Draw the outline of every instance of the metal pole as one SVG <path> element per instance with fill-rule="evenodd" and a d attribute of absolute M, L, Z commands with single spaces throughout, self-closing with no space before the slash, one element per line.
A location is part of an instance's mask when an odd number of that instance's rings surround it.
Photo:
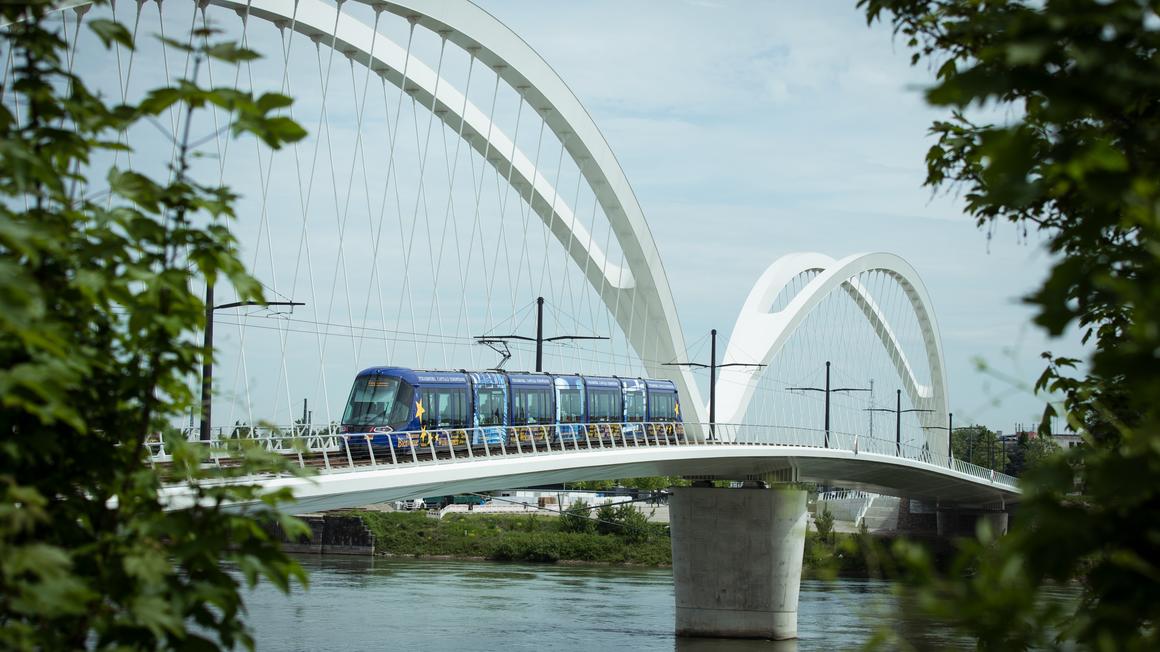
<path fill-rule="evenodd" d="M 948 413 L 948 457 L 952 459 L 954 458 L 953 449 L 953 413 Z"/>
<path fill-rule="evenodd" d="M 210 430 L 211 424 L 213 345 L 214 286 L 212 281 L 207 279 L 205 299 L 205 322 L 202 358 L 203 358 L 202 373 L 200 439 L 208 442 L 211 438 Z"/>
<path fill-rule="evenodd" d="M 543 297 L 537 297 L 537 320 L 536 343 L 536 363 L 535 372 L 542 372 L 543 331 L 543 307 L 544 301 Z"/>
<path fill-rule="evenodd" d="M 717 329 L 711 329 L 711 351 L 710 374 L 710 399 L 709 410 L 710 432 L 710 439 L 713 439 L 715 435 L 715 387 L 716 361 L 716 341 Z"/>
<path fill-rule="evenodd" d="M 901 391 L 899 388 L 896 392 L 896 455 L 901 456 L 900 444 L 901 440 Z"/>
<path fill-rule="evenodd" d="M 826 361 L 825 366 L 825 371 L 824 426 L 825 433 L 824 446 L 828 449 L 830 437 L 830 369 L 831 365 L 830 361 Z"/>
<path fill-rule="evenodd" d="M 303 403 L 303 408 L 302 421 L 304 426 L 308 421 L 308 399 L 304 398 Z"/>

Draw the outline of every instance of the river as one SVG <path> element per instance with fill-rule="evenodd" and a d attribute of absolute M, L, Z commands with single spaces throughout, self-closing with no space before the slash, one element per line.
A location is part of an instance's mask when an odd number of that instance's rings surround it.
<path fill-rule="evenodd" d="M 897 631 L 919 649 L 975 649 L 971 641 L 954 635 L 946 629 L 911 617 L 887 581 L 854 579 L 802 580 L 799 610 L 799 640 L 785 642 L 678 639 L 673 635 L 674 601 L 671 570 L 598 566 L 512 564 L 478 561 L 445 561 L 327 556 L 298 557 L 310 575 L 310 589 L 297 588 L 287 597 L 265 583 L 254 591 L 247 602 L 259 650 L 287 651 L 344 650 L 551 651 L 624 649 L 693 652 L 712 650 L 777 652 L 857 649 L 878 631 Z"/>

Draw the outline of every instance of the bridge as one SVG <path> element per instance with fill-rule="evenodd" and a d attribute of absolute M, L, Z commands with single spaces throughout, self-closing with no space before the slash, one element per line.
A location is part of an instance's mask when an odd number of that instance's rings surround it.
<path fill-rule="evenodd" d="M 782 638 L 796 636 L 797 590 L 806 523 L 804 482 L 858 488 L 928 501 L 949 517 L 982 516 L 1001 526 L 1020 493 L 1013 479 L 951 457 L 949 391 L 933 303 L 914 268 L 892 254 L 790 254 L 775 260 L 759 277 L 739 311 L 721 361 L 702 338 L 687 343 L 661 254 L 627 177 L 592 117 L 550 65 L 502 23 L 467 0 L 210 0 L 197 3 L 121 3 L 95 11 L 83 3 L 60 14 L 78 72 L 99 65 L 111 96 L 128 99 L 177 77 L 201 73 L 212 84 L 278 91 L 297 98 L 290 114 L 312 132 L 311 139 L 277 154 L 249 141 L 232 142 L 216 117 L 194 127 L 202 154 L 190 174 L 206 181 L 230 181 L 241 194 L 235 231 L 271 301 L 306 306 L 293 312 L 207 302 L 220 339 L 213 342 L 220 368 L 203 413 L 319 472 L 313 477 L 252 477 L 267 488 L 290 487 L 305 512 L 414 496 L 586 480 L 662 475 L 745 481 L 742 490 L 696 486 L 677 490 L 671 504 L 678 634 Z M 355 371 L 374 364 L 477 369 L 508 363 L 530 369 L 533 350 L 515 341 L 497 355 L 477 342 L 526 331 L 535 296 L 549 297 L 551 330 L 608 340 L 545 351 L 545 367 L 558 371 L 666 378 L 675 382 L 685 410 L 683 428 L 650 423 L 638 438 L 597 431 L 566 439 L 546 430 L 541 439 L 440 450 L 433 444 L 377 449 L 339 432 L 341 409 Z M 268 56 L 262 61 L 194 66 L 188 54 L 148 52 L 146 34 L 174 35 L 211 24 Z M 168 120 L 123 135 L 134 150 L 93 164 L 161 170 L 177 155 L 176 140 L 158 148 L 156 128 L 178 134 L 184 117 L 175 109 Z M 91 57 L 77 52 L 103 52 L 77 23 L 106 13 L 132 26 L 140 47 Z M 683 363 L 708 353 L 722 374 L 706 376 Z M 168 487 L 173 507 L 189 503 L 185 487 Z M 873 420 L 893 404 L 893 433 Z M 165 463 L 165 444 L 148 443 L 152 462 Z M 227 453 L 214 453 L 214 463 L 230 465 Z"/>

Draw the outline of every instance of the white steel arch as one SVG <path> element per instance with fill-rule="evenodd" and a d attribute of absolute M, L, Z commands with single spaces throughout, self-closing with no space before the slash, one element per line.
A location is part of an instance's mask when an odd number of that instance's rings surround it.
<path fill-rule="evenodd" d="M 737 318 L 724 359 L 725 363 L 754 361 L 748 356 L 756 356 L 761 363 L 768 364 L 778 354 L 795 331 L 822 301 L 839 289 L 850 296 L 870 323 L 893 363 L 907 395 L 915 408 L 932 411 L 918 413 L 926 444 L 935 453 L 946 454 L 947 437 L 932 434 L 946 422 L 948 409 L 947 384 L 940 337 L 930 298 L 917 273 L 905 260 L 893 254 L 883 253 L 855 254 L 837 261 L 818 252 L 786 255 L 772 264 L 755 284 Z M 920 383 L 893 330 L 875 301 L 855 277 L 867 271 L 884 271 L 899 283 L 916 315 L 931 375 L 931 385 Z M 759 369 L 752 367 L 729 367 L 722 369 L 717 384 L 718 413 L 722 422 L 739 422 L 753 397 Z M 780 310 L 770 313 L 776 297 L 791 279 L 810 270 L 820 272 Z"/>
<path fill-rule="evenodd" d="M 497 126 L 446 79 L 369 25 L 341 11 L 343 0 L 332 6 L 320 0 L 204 0 L 212 4 L 295 31 L 345 55 L 411 95 L 457 133 L 516 188 L 585 274 L 651 375 L 672 378 L 693 412 L 691 421 L 704 422 L 706 410 L 691 374 L 686 368 L 660 366 L 660 361 L 683 356 L 685 348 L 676 308 L 660 256 L 640 206 L 620 165 L 589 114 L 564 82 L 532 48 L 501 22 L 467 0 L 351 0 L 410 20 L 470 52 L 475 59 L 489 66 L 534 108 L 579 167 L 601 207 L 624 254 L 627 270 L 610 261 L 551 183 Z M 929 430 L 944 423 L 947 410 L 946 380 L 939 337 L 929 297 L 913 267 L 897 256 L 881 253 L 850 256 L 837 262 L 823 254 L 810 253 L 785 256 L 770 266 L 755 285 L 740 312 L 725 355 L 725 362 L 741 361 L 755 352 L 768 364 L 815 306 L 839 286 L 850 295 L 879 335 L 914 406 L 934 411 L 918 414 L 932 452 L 945 452 L 945 437 L 930 437 Z M 918 319 L 933 380 L 929 387 L 918 382 L 905 355 L 875 301 L 852 277 L 875 269 L 891 274 L 905 291 Z M 719 422 L 739 421 L 752 398 L 754 370 L 742 366 L 723 369 L 718 379 Z M 768 312 L 781 289 L 790 279 L 808 270 L 821 271 L 783 311 Z"/>
<path fill-rule="evenodd" d="M 316 0 L 208 0 L 212 4 L 232 9 L 244 18 L 252 15 L 309 37 L 352 58 L 411 95 L 469 143 L 517 189 L 562 245 L 596 290 L 651 376 L 673 379 L 698 423 L 704 420 L 700 393 L 688 369 L 660 365 L 685 353 L 684 340 L 666 273 L 642 210 L 621 167 L 593 120 L 565 83 L 533 49 L 500 21 L 467 0 L 407 0 L 400 2 L 360 1 L 376 10 L 398 15 L 425 27 L 466 50 L 523 95 L 524 101 L 533 106 L 579 167 L 608 220 L 624 256 L 627 269 L 611 264 L 551 184 L 488 118 L 447 81 L 370 26 L 341 12 L 342 1 L 335 6 Z"/>

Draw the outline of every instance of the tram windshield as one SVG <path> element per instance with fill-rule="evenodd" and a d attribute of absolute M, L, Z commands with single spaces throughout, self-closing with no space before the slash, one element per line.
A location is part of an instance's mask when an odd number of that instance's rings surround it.
<path fill-rule="evenodd" d="M 398 429 L 406 426 L 410 419 L 414 390 L 410 384 L 402 381 L 398 378 L 386 376 L 361 376 L 356 379 L 346 406 L 342 421 L 343 425 L 366 426 L 370 427 L 389 426 Z"/>

